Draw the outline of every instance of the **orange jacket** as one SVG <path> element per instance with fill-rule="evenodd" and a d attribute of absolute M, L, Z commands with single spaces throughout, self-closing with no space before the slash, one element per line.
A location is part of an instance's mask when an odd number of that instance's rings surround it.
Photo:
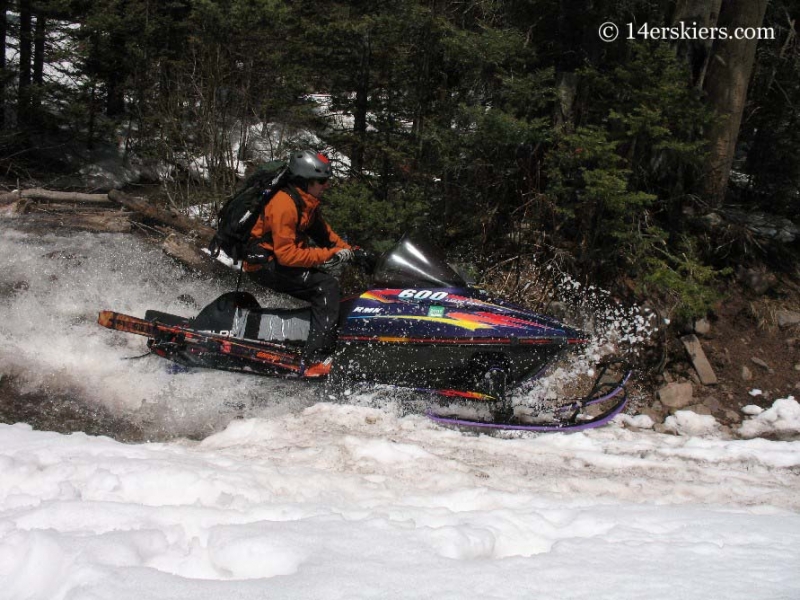
<path fill-rule="evenodd" d="M 291 196 L 284 190 L 279 191 L 267 204 L 251 232 L 251 240 L 267 237 L 257 244 L 274 255 L 280 265 L 294 267 L 313 267 L 321 265 L 342 249 L 349 249 L 350 245 L 343 241 L 322 218 L 319 212 L 319 199 L 300 189 L 296 190 L 304 204 L 299 224 L 297 206 Z M 261 265 L 248 263 L 246 259 L 243 266 L 247 272 L 260 269 Z M 310 237 L 319 247 L 309 247 L 307 241 Z"/>

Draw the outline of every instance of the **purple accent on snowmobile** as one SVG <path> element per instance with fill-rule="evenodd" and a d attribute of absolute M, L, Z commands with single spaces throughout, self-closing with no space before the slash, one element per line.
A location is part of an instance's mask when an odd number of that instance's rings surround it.
<path fill-rule="evenodd" d="M 566 412 L 570 410 L 574 410 L 586 406 L 601 403 L 616 396 L 625 386 L 632 375 L 632 371 L 628 371 L 612 391 L 605 395 L 587 400 L 576 401 L 556 408 L 553 412 Z"/>
<path fill-rule="evenodd" d="M 622 398 L 606 412 L 593 419 L 582 422 L 569 422 L 535 425 L 537 424 L 491 423 L 435 415 L 429 410 L 426 415 L 430 419 L 440 425 L 461 427 L 480 430 L 485 429 L 509 431 L 548 432 L 572 432 L 581 431 L 602 426 L 608 423 L 615 417 L 622 412 L 627 404 L 627 395 L 623 394 Z M 618 385 L 612 390 L 606 394 L 589 400 L 575 402 L 556 408 L 553 412 L 565 412 L 589 405 L 601 403 L 611 399 L 624 392 L 624 387 L 632 374 L 629 370 Z"/>

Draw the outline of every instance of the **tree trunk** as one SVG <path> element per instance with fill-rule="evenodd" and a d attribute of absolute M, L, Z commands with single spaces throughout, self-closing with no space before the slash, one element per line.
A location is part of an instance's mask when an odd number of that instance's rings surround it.
<path fill-rule="evenodd" d="M 559 4 L 558 27 L 558 43 L 560 50 L 556 65 L 556 101 L 554 119 L 555 128 L 559 131 L 571 132 L 574 128 L 576 103 L 579 81 L 577 70 L 583 65 L 583 60 L 586 55 L 585 42 L 585 28 L 583 20 L 590 10 L 591 6 L 590 0 L 560 0 Z"/>
<path fill-rule="evenodd" d="M 8 4 L 7 0 L 0 0 L 0 129 L 3 129 L 5 125 L 5 88 L 7 79 L 6 74 L 6 58 L 5 56 L 6 48 L 7 19 L 6 15 Z"/>
<path fill-rule="evenodd" d="M 18 115 L 19 121 L 23 123 L 28 121 L 30 108 L 31 65 L 32 49 L 32 18 L 30 0 L 20 0 L 19 4 L 20 16 L 20 35 L 18 101 Z"/>
<path fill-rule="evenodd" d="M 34 112 L 39 108 L 43 91 L 44 79 L 43 75 L 44 67 L 45 46 L 46 32 L 46 18 L 42 10 L 36 13 L 36 23 L 33 41 L 34 52 L 33 53 L 33 86 L 31 97 L 32 108 Z"/>
<path fill-rule="evenodd" d="M 718 207 L 723 204 L 746 100 L 756 52 L 757 40 L 739 40 L 730 39 L 715 41 L 704 85 L 710 103 L 716 111 L 718 121 L 709 133 L 710 157 L 706 172 L 705 191 L 712 207 Z M 723 0 L 718 25 L 726 28 L 731 36 L 737 27 L 758 27 L 762 25 L 768 0 Z"/>
<path fill-rule="evenodd" d="M 689 26 L 706 27 L 717 27 L 722 0 L 676 0 L 671 20 L 671 25 L 678 25 L 682 22 Z M 678 55 L 686 59 L 691 69 L 692 75 L 692 86 L 702 90 L 712 52 L 713 40 L 682 40 L 677 42 Z"/>
<path fill-rule="evenodd" d="M 107 116 L 116 117 L 123 114 L 125 109 L 125 87 L 127 72 L 126 49 L 126 36 L 117 25 L 110 33 L 112 51 L 118 58 L 114 67 L 108 70 L 106 77 L 106 102 L 105 111 Z M 118 4 L 117 9 L 119 18 L 124 21 L 127 4 L 124 0 Z"/>
<path fill-rule="evenodd" d="M 364 36 L 361 46 L 360 62 L 357 83 L 354 117 L 354 140 L 351 161 L 351 169 L 354 174 L 360 174 L 363 168 L 367 126 L 367 116 L 369 105 L 370 77 L 370 67 L 371 49 L 369 31 Z"/>

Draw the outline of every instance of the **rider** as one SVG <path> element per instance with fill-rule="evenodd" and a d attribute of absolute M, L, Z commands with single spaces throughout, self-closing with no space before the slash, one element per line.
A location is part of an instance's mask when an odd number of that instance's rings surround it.
<path fill-rule="evenodd" d="M 293 153 L 288 163 L 289 183 L 268 202 L 251 233 L 250 251 L 244 262 L 244 268 L 250 279 L 277 292 L 281 292 L 311 303 L 311 316 L 310 329 L 301 365 L 301 372 L 308 377 L 319 377 L 329 373 L 335 341 L 335 329 L 338 319 L 340 294 L 337 279 L 319 268 L 350 262 L 353 258 L 353 251 L 350 245 L 339 237 L 323 219 L 320 213 L 320 200 L 330 184 L 332 173 L 330 162 L 325 155 L 308 150 Z"/>

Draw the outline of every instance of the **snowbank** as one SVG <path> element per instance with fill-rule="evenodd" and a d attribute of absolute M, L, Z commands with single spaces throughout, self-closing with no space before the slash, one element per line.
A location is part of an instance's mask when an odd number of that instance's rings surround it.
<path fill-rule="evenodd" d="M 750 438 L 772 433 L 800 435 L 800 405 L 792 395 L 787 398 L 776 400 L 770 409 L 757 413 L 743 423 L 739 430 L 741 436 Z"/>
<path fill-rule="evenodd" d="M 628 598 L 723 597 L 730 599 L 796 597 L 800 592 L 800 500 L 797 495 L 800 442 L 726 441 L 630 432 L 618 426 L 580 434 L 499 439 L 439 429 L 420 416 L 401 418 L 367 407 L 318 404 L 296 415 L 238 421 L 200 443 L 124 445 L 105 438 L 37 432 L 24 425 L 0 425 L 0 576 L 4 598 L 54 600 L 89 597 L 95 600 L 364 597 L 529 598 L 533 589 L 537 598 Z"/>

